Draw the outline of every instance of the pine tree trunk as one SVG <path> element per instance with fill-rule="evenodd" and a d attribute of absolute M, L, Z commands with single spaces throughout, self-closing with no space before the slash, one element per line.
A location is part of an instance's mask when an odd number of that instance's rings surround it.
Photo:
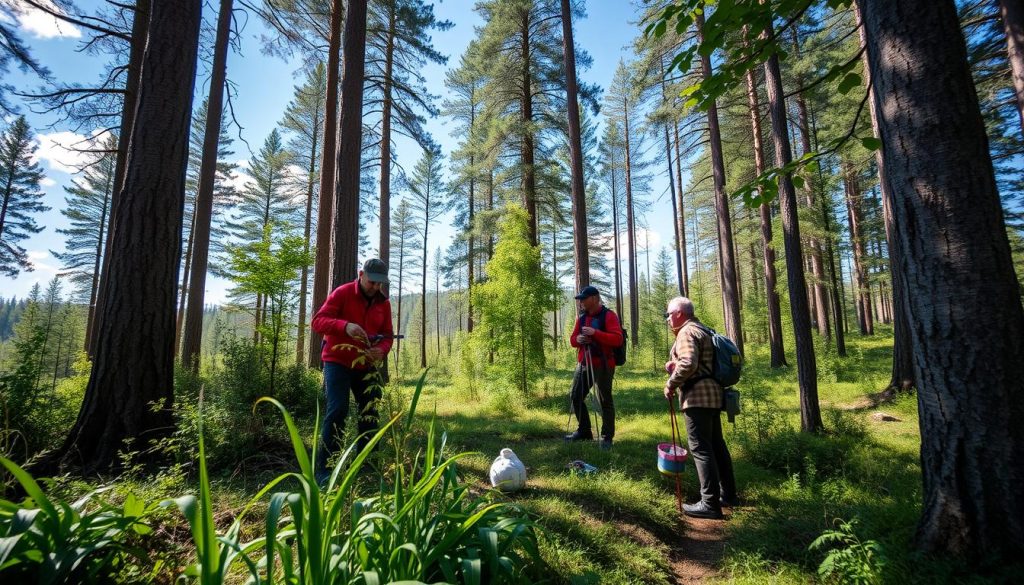
<path fill-rule="evenodd" d="M 577 88 L 575 53 L 571 15 L 570 0 L 561 0 L 561 8 L 563 39 L 563 54 L 565 67 L 566 97 L 571 180 L 575 272 L 575 282 L 577 291 L 590 284 L 589 247 L 586 207 L 585 184 L 581 140 L 580 117 Z"/>
<path fill-rule="evenodd" d="M 809 256 L 813 278 L 813 296 L 817 327 L 819 335 L 827 339 L 831 336 L 829 320 L 828 299 L 825 283 L 824 267 L 822 260 L 822 244 L 816 236 L 808 237 Z M 810 125 L 808 119 L 808 109 L 802 88 L 803 84 L 802 78 L 798 76 L 798 91 L 796 95 L 796 102 L 798 113 L 798 123 L 800 131 L 802 150 L 805 155 L 812 152 L 810 133 Z M 804 189 L 805 203 L 812 214 L 815 210 L 815 195 L 813 182 L 809 178 L 805 180 Z M 796 36 L 796 29 L 794 26 L 794 46 L 799 56 L 799 43 Z"/>
<path fill-rule="evenodd" d="M 713 101 L 707 109 L 708 126 L 715 197 L 715 209 L 717 217 L 718 248 L 722 286 L 723 306 L 727 335 L 736 345 L 742 354 L 744 350 L 734 247 L 728 198 L 725 188 L 726 180 L 717 106 Z M 712 74 L 710 56 L 701 56 L 702 74 L 704 79 L 708 79 Z M 704 18 L 702 13 L 695 18 L 698 37 L 703 38 Z"/>
<path fill-rule="evenodd" d="M 764 268 L 770 354 L 770 367 L 777 368 L 787 365 L 785 357 L 781 318 L 781 307 L 777 287 L 777 277 L 775 265 L 776 255 L 772 241 L 773 235 L 770 209 L 768 203 L 762 203 L 759 207 L 760 228 L 763 253 L 763 268 Z M 765 167 L 760 116 L 760 107 L 753 70 L 749 70 L 746 75 L 748 102 L 751 120 L 755 167 L 755 174 L 759 176 L 764 172 Z M 759 185 L 759 195 L 763 191 Z"/>
<path fill-rule="evenodd" d="M 392 105 L 392 81 L 396 26 L 395 5 L 391 3 L 385 3 L 388 14 L 388 23 L 387 38 L 384 51 L 385 62 L 384 67 L 381 130 L 379 193 L 380 202 L 379 213 L 380 224 L 379 235 L 378 257 L 387 264 L 390 258 L 390 222 L 391 218 L 390 203 L 391 175 L 391 129 Z"/>
<path fill-rule="evenodd" d="M 531 67 L 531 46 L 529 10 L 523 10 L 520 32 L 521 86 L 520 107 L 522 140 L 520 144 L 521 168 L 522 177 L 521 181 L 525 208 L 529 217 L 529 236 L 531 246 L 538 246 L 537 196 L 535 166 L 535 137 L 533 127 L 533 91 Z"/>
<path fill-rule="evenodd" d="M 800 392 L 801 430 L 805 432 L 817 432 L 823 429 L 818 398 L 816 361 L 812 336 L 803 261 L 797 203 L 793 184 L 790 175 L 786 174 L 779 179 L 779 196 L 782 219 L 792 322 L 794 330 L 799 387 Z M 786 111 L 778 55 L 772 55 L 765 64 L 765 77 L 772 123 L 776 167 L 783 167 L 791 162 L 791 149 L 786 120 Z M 769 37 L 774 37 L 770 24 L 766 30 Z"/>
<path fill-rule="evenodd" d="M 333 228 L 333 249 L 332 281 L 333 288 L 354 280 L 357 275 L 359 228 L 360 183 L 362 139 L 363 92 L 365 70 L 365 60 L 367 0 L 347 0 L 344 36 L 343 70 L 341 80 L 341 100 L 339 112 L 338 146 L 335 174 L 334 196 L 335 220 Z"/>
<path fill-rule="evenodd" d="M 688 297 L 690 289 L 688 269 L 686 229 L 685 222 L 685 211 L 681 165 L 680 142 L 678 120 L 673 121 L 674 137 L 674 142 L 676 169 L 676 183 L 678 186 L 678 213 L 676 221 L 679 238 L 679 246 L 681 253 L 681 266 L 682 270 L 681 275 L 683 295 Z"/>
<path fill-rule="evenodd" d="M 626 224 L 627 240 L 628 285 L 629 289 L 630 335 L 633 347 L 637 349 L 638 337 L 639 307 L 638 298 L 637 265 L 635 235 L 635 221 L 632 194 L 632 180 L 629 113 L 628 103 L 623 103 L 624 117 L 625 157 Z"/>
<path fill-rule="evenodd" d="M 193 204 L 193 214 L 186 246 L 184 257 L 184 266 L 182 280 L 178 296 L 178 308 L 176 317 L 175 350 L 175 357 L 180 356 L 179 351 L 182 346 L 182 336 L 184 327 L 185 315 L 187 304 L 193 247 L 196 217 L 195 208 Z"/>
<path fill-rule="evenodd" d="M 108 272 L 110 260 L 109 256 L 115 233 L 115 213 L 119 206 L 117 200 L 122 191 L 126 170 L 129 142 L 133 132 L 143 63 L 149 33 L 151 0 L 136 0 L 135 4 L 125 84 L 114 174 L 113 194 L 111 202 L 110 214 L 107 220 L 107 232 L 100 276 L 101 281 Z M 91 358 L 95 352 L 98 340 L 95 333 L 99 326 L 98 319 L 100 315 L 94 311 L 94 316 L 87 337 L 90 341 L 86 351 Z M 107 303 L 101 286 L 94 306 Z"/>
<path fill-rule="evenodd" d="M 319 121 L 320 111 L 318 107 L 314 112 L 311 129 L 311 144 L 308 174 L 304 228 L 304 254 L 308 257 L 311 245 L 312 225 L 312 210 L 314 195 L 316 164 L 318 155 Z M 296 364 L 305 364 L 304 353 L 306 349 L 308 281 L 309 279 L 309 266 L 304 263 L 301 270 L 298 306 L 296 348 Z"/>
<path fill-rule="evenodd" d="M 668 124 L 663 125 L 666 158 L 668 167 L 669 189 L 669 197 L 671 202 L 674 232 L 675 254 L 677 281 L 679 294 L 685 297 L 685 289 L 683 280 L 682 251 L 679 215 L 676 196 L 676 186 L 673 174 L 672 153 Z M 662 57 L 659 61 L 662 79 L 661 83 L 662 99 L 667 102 L 668 97 L 666 87 L 664 61 Z M 680 193 L 683 187 L 680 183 L 679 187 Z"/>
<path fill-rule="evenodd" d="M 614 276 L 616 303 L 616 314 L 620 316 L 623 315 L 622 303 L 623 297 L 621 271 L 619 213 L 618 196 L 616 186 L 615 171 L 613 167 L 610 171 L 611 175 L 612 216 L 613 222 L 613 242 Z"/>
<path fill-rule="evenodd" d="M 316 236 L 316 251 L 313 271 L 312 312 L 316 312 L 326 299 L 330 282 L 331 256 L 335 163 L 338 127 L 337 123 L 338 103 L 339 70 L 343 0 L 332 0 L 329 40 L 326 74 L 326 99 L 324 116 L 323 145 L 321 165 Z M 322 336 L 311 329 L 309 338 L 308 365 L 312 368 L 320 367 Z"/>
<path fill-rule="evenodd" d="M 861 335 L 873 335 L 873 323 L 872 310 L 866 265 L 867 261 L 864 241 L 863 226 L 862 194 L 860 189 L 856 171 L 851 163 L 843 162 L 842 167 L 849 226 L 854 265 L 856 294 L 860 329 Z"/>
<path fill-rule="evenodd" d="M 466 298 L 467 306 L 466 331 L 472 334 L 474 327 L 473 302 L 472 291 L 475 280 L 475 235 L 476 231 L 475 222 L 475 178 L 471 177 L 469 181 L 468 208 L 468 215 L 469 233 L 467 247 L 467 283 Z M 470 128 L 472 129 L 475 122 L 475 105 L 471 115 Z M 470 168 L 474 168 L 475 160 L 475 154 L 470 154 Z M 461 329 L 461 318 L 460 320 L 460 331 Z"/>
<path fill-rule="evenodd" d="M 1021 126 L 1024 130 L 1024 0 L 998 0 L 1001 18 L 1006 36 L 1008 56 Z"/>
<path fill-rule="evenodd" d="M 167 436 L 173 430 L 174 340 L 175 302 L 181 246 L 181 233 L 190 120 L 201 15 L 200 0 L 163 0 L 153 4 L 144 66 L 123 189 L 116 201 L 115 237 L 111 244 L 109 268 L 101 285 L 96 351 L 81 411 L 63 446 L 44 465 L 62 460 L 81 465 L 88 473 L 114 466 L 126 439 L 133 439 L 133 448 L 144 453 L 154 440 Z"/>
<path fill-rule="evenodd" d="M 1017 561 L 1024 550 L 1024 500 L 1019 496 L 1024 477 L 1024 400 L 1024 316 L 987 140 L 954 3 L 929 0 L 862 0 L 861 4 L 893 220 L 896 227 L 901 296 L 910 328 L 920 419 L 924 502 L 916 540 L 923 550 L 961 555 L 970 563 Z"/>
<path fill-rule="evenodd" d="M 427 262 L 427 241 L 428 229 L 427 220 L 425 219 L 423 235 L 423 240 L 421 272 L 421 326 L 420 339 L 421 361 L 420 368 L 427 368 L 426 348 L 427 334 L 426 325 L 427 321 L 426 310 L 427 274 L 428 265 Z M 429 194 L 428 200 L 424 206 L 425 209 L 429 207 Z"/>
<path fill-rule="evenodd" d="M 212 218 L 213 200 L 223 107 L 223 96 L 226 77 L 226 63 L 232 17 L 233 0 L 220 0 L 216 41 L 214 51 L 208 106 L 198 187 L 194 211 L 193 230 L 191 238 L 193 248 L 189 294 L 182 352 L 182 362 L 194 372 L 199 372 L 202 337 L 202 326 Z"/>

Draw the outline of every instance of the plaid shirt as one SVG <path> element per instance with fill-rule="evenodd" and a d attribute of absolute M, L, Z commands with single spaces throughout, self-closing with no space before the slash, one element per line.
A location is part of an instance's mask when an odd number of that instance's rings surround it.
<path fill-rule="evenodd" d="M 710 334 L 701 327 L 699 320 L 694 317 L 687 321 L 679 331 L 670 353 L 670 358 L 675 364 L 675 368 L 668 381 L 669 387 L 676 390 L 683 388 L 680 397 L 682 410 L 693 407 L 721 408 L 723 404 L 723 390 L 717 381 L 710 377 L 713 370 L 714 350 Z M 691 386 L 686 385 L 687 380 L 698 376 L 709 376 L 698 381 Z"/>

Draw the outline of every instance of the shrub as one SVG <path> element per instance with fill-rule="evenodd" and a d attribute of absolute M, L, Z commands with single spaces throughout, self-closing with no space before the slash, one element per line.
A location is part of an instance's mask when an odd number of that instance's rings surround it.
<path fill-rule="evenodd" d="M 828 582 L 847 583 L 861 585 L 872 585 L 882 582 L 882 571 L 887 562 L 881 544 L 873 540 L 861 540 L 855 532 L 857 520 L 844 521 L 837 518 L 838 529 L 827 530 L 811 543 L 809 550 L 813 551 L 828 550 L 827 555 L 818 568 L 819 575 Z"/>
<path fill-rule="evenodd" d="M 130 493 L 119 507 L 105 500 L 104 495 L 110 488 L 102 487 L 91 491 L 73 503 L 49 498 L 32 476 L 10 460 L 0 457 L 0 463 L 17 481 L 28 497 L 20 504 L 0 498 L 0 571 L 7 582 L 63 583 L 67 582 L 106 583 L 112 576 L 104 571 L 123 565 L 124 556 L 139 554 L 129 544 L 132 535 L 146 535 L 152 531 L 144 519 L 156 508 Z"/>

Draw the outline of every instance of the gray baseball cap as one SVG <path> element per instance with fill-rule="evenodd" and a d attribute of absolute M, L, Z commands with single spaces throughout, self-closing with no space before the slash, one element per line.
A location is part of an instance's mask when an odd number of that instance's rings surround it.
<path fill-rule="evenodd" d="M 367 260 L 363 265 L 362 269 L 372 283 L 373 282 L 387 284 L 389 283 L 388 276 L 388 269 L 387 265 L 383 260 L 375 258 Z"/>

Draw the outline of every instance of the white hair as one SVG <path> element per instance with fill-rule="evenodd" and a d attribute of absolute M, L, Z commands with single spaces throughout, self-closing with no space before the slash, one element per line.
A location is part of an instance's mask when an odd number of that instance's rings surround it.
<path fill-rule="evenodd" d="M 670 311 L 674 309 L 680 311 L 685 316 L 689 318 L 694 317 L 695 313 L 694 305 L 690 299 L 681 295 L 670 300 L 668 304 L 668 308 Z"/>

